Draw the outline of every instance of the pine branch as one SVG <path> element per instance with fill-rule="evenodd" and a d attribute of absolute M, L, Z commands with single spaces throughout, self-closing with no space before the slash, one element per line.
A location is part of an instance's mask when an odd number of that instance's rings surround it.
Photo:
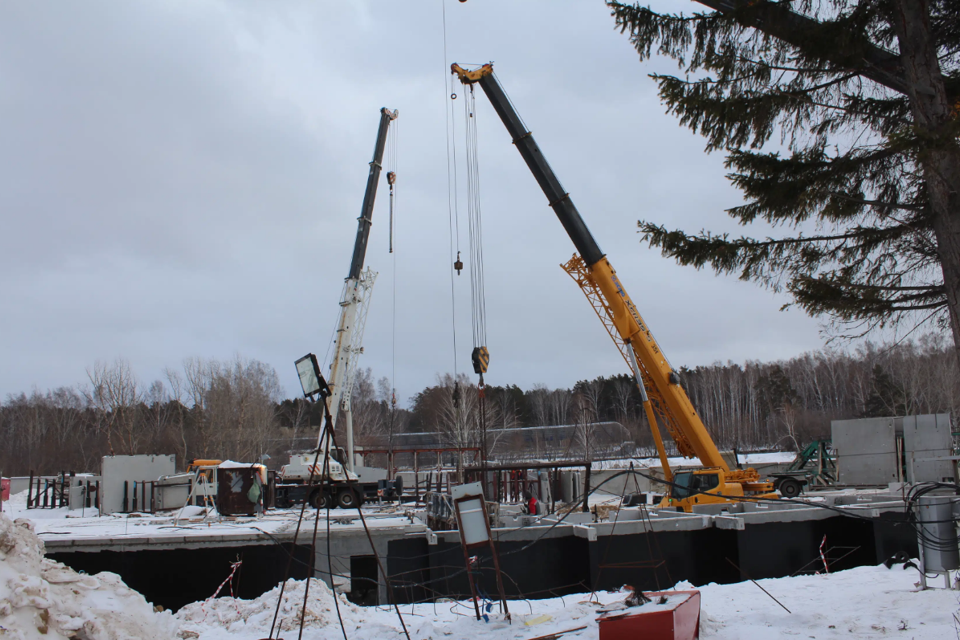
<path fill-rule="evenodd" d="M 845 36 L 853 35 L 839 33 L 829 25 L 794 12 L 781 4 L 763 0 L 694 0 L 701 4 L 733 18 L 741 25 L 757 29 L 767 35 L 790 44 L 810 59 L 828 61 L 838 70 L 850 70 L 904 95 L 908 93 L 908 89 L 898 55 L 870 43 Z M 817 47 L 824 41 L 830 42 L 831 46 Z"/>

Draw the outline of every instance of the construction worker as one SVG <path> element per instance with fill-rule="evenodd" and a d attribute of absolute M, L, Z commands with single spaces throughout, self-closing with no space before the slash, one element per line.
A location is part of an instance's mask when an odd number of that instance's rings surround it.
<path fill-rule="evenodd" d="M 527 491 L 524 493 L 524 497 L 527 498 L 527 503 L 526 505 L 528 514 L 536 516 L 538 514 L 538 501 L 536 496 L 533 492 Z"/>

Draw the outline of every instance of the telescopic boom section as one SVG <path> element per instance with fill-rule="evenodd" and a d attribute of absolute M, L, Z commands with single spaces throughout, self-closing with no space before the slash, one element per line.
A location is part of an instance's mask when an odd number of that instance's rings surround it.
<path fill-rule="evenodd" d="M 362 350 L 362 334 L 371 291 L 377 274 L 369 269 L 363 271 L 365 256 L 372 220 L 372 216 L 390 121 L 397 118 L 398 112 L 382 108 L 375 148 L 369 171 L 349 274 L 345 281 L 343 292 L 340 302 L 341 311 L 338 324 L 335 351 L 328 380 L 331 394 L 328 400 L 331 413 L 330 427 L 334 429 L 341 406 L 345 410 L 347 421 L 347 447 L 349 456 L 348 469 L 353 470 L 353 439 L 350 403 L 352 372 L 356 367 L 356 360 Z M 323 430 L 318 439 L 318 446 L 323 446 Z"/>
<path fill-rule="evenodd" d="M 390 122 L 397 118 L 397 111 L 391 111 L 386 108 L 382 108 L 380 121 L 373 159 L 370 164 L 370 169 L 361 211 L 353 255 L 348 279 L 358 279 L 363 267 L 370 229 L 372 224 L 372 218 L 378 182 L 382 167 L 382 161 L 386 144 L 387 134 Z"/>
<path fill-rule="evenodd" d="M 488 64 L 470 72 L 453 63 L 451 70 L 465 84 L 479 84 L 507 129 L 525 162 L 533 174 L 586 265 L 588 274 L 602 293 L 605 305 L 622 340 L 631 346 L 655 394 L 665 405 L 670 418 L 667 425 L 682 455 L 697 457 L 705 467 L 729 469 L 688 398 L 679 381 L 606 257 L 600 249 L 569 196 L 564 190 L 533 138 L 516 112 L 493 73 L 492 65 Z"/>

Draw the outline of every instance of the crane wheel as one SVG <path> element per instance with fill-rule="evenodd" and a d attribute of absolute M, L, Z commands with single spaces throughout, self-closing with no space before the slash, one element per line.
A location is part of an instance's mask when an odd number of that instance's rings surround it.
<path fill-rule="evenodd" d="M 782 496 L 786 498 L 794 498 L 800 495 L 803 486 L 797 480 L 790 478 L 784 478 L 779 484 L 778 488 Z"/>
<path fill-rule="evenodd" d="M 316 509 L 326 509 L 334 507 L 333 500 L 333 496 L 329 490 L 321 492 L 321 490 L 317 489 L 311 493 L 308 501 L 310 506 Z"/>
<path fill-rule="evenodd" d="M 353 489 L 349 488 L 339 490 L 337 497 L 337 501 L 340 507 L 344 509 L 351 509 L 358 508 L 359 504 L 359 499 Z"/>

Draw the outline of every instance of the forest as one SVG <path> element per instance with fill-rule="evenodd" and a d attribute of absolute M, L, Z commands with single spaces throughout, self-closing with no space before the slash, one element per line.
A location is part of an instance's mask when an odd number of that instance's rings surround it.
<path fill-rule="evenodd" d="M 179 369 L 166 369 L 163 379 L 147 383 L 138 380 L 128 362 L 97 363 L 88 369 L 88 381 L 69 387 L 11 395 L 0 404 L 0 471 L 6 476 L 98 470 L 101 456 L 143 453 L 176 454 L 179 466 L 194 457 L 262 461 L 275 468 L 285 463 L 288 451 L 305 449 L 315 442 L 321 420 L 320 405 L 285 397 L 273 366 L 238 356 L 229 361 L 187 359 Z M 823 349 L 783 361 L 716 364 L 680 369 L 681 383 L 721 449 L 794 451 L 813 439 L 829 437 L 831 420 L 868 417 L 950 412 L 954 417 L 960 393 L 960 376 L 953 344 L 935 333 L 910 341 L 882 346 L 868 341 L 851 350 Z M 640 451 L 651 451 L 653 443 L 633 378 L 623 373 L 578 382 L 570 389 L 550 389 L 540 384 L 525 390 L 515 385 L 485 387 L 482 416 L 489 439 L 498 429 L 555 425 L 582 425 L 586 433 L 593 422 L 617 421 L 630 431 Z M 356 442 L 390 442 L 396 434 L 432 432 L 447 446 L 478 446 L 481 430 L 481 402 L 474 381 L 466 376 L 438 375 L 436 383 L 413 396 L 405 407 L 396 400 L 389 380 L 360 370 L 352 397 Z"/>

